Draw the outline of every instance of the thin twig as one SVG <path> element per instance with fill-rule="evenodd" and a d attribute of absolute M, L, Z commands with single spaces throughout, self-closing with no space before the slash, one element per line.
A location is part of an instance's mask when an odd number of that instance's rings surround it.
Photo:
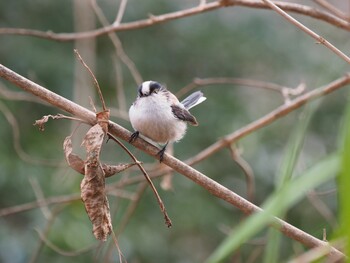
<path fill-rule="evenodd" d="M 7 89 L 3 83 L 0 83 L 0 97 L 1 97 L 7 100 L 16 101 L 21 101 L 32 102 L 40 104 L 47 106 L 52 106 L 50 104 L 37 98 L 26 92 L 22 92 L 14 91 Z"/>
<path fill-rule="evenodd" d="M 95 86 L 99 95 L 101 103 L 102 103 L 103 111 L 106 111 L 107 109 L 99 84 L 96 78 L 93 73 L 89 67 L 84 61 L 79 53 L 77 49 L 74 49 L 74 51 L 78 59 L 81 63 L 87 70 L 91 76 L 93 80 Z"/>
<path fill-rule="evenodd" d="M 314 0 L 314 2 L 315 2 L 321 6 L 326 9 L 330 12 L 344 20 L 349 21 L 349 19 L 350 17 L 348 16 L 343 12 L 327 1 L 325 0 Z"/>
<path fill-rule="evenodd" d="M 248 162 L 243 159 L 240 153 L 240 152 L 239 148 L 238 150 L 235 145 L 230 145 L 229 149 L 232 158 L 241 169 L 243 172 L 246 178 L 247 190 L 247 198 L 250 202 L 254 202 L 255 185 L 254 174 L 252 169 L 248 163 Z"/>
<path fill-rule="evenodd" d="M 5 208 L 0 209 L 0 217 L 4 217 L 10 215 L 27 211 L 40 207 L 45 206 L 56 204 L 62 204 L 71 203 L 75 201 L 80 201 L 81 197 L 80 193 L 75 193 L 73 194 L 56 196 L 50 197 L 46 197 L 44 201 L 42 199 L 35 201 L 26 203 Z M 106 193 L 115 196 L 131 200 L 135 200 L 135 197 L 124 191 L 115 191 L 116 188 L 121 188 L 124 186 L 136 183 L 132 181 L 126 181 L 122 182 L 118 182 L 118 186 L 111 186 L 107 185 L 106 189 Z"/>
<path fill-rule="evenodd" d="M 135 64 L 129 57 L 125 52 L 121 41 L 117 35 L 113 32 L 109 32 L 108 35 L 112 42 L 115 48 L 117 56 L 121 59 L 122 62 L 126 65 L 130 72 L 136 84 L 137 85 L 138 85 L 143 82 L 142 81 L 142 77 L 137 68 Z M 105 28 L 110 26 L 107 19 L 106 18 L 102 11 L 99 7 L 96 2 L 96 0 L 91 0 L 90 2 L 95 13 L 100 22 Z"/>
<path fill-rule="evenodd" d="M 218 85 L 216 84 L 225 85 L 237 85 L 265 89 L 273 91 L 280 93 L 285 100 L 291 96 L 289 95 L 297 96 L 304 92 L 303 86 L 299 84 L 297 88 L 293 88 L 287 87 L 273 83 L 251 79 L 239 78 L 218 77 L 216 78 L 196 78 L 189 84 L 184 87 L 175 94 L 180 97 L 194 89 L 200 87 L 211 85 Z"/>
<path fill-rule="evenodd" d="M 25 162 L 40 165 L 47 166 L 58 167 L 62 166 L 61 162 L 57 160 L 41 159 L 33 156 L 25 152 L 21 145 L 20 140 L 20 130 L 19 125 L 15 117 L 12 113 L 7 106 L 0 101 L 0 112 L 3 114 L 10 125 L 12 129 L 13 141 L 13 146 L 15 151 L 19 157 L 19 158 Z"/>
<path fill-rule="evenodd" d="M 50 229 L 53 224 L 59 213 L 63 210 L 64 206 L 58 206 L 60 207 L 55 207 L 50 215 L 44 228 L 42 233 L 45 238 L 48 234 Z M 40 239 L 40 241 L 37 247 L 34 251 L 30 259 L 29 263 L 34 263 L 39 261 L 37 260 L 44 245 L 44 243 L 42 239 Z"/>
<path fill-rule="evenodd" d="M 38 207 L 45 206 L 53 204 L 61 204 L 68 203 L 81 200 L 80 192 L 76 194 L 64 195 L 62 196 L 46 197 L 45 201 L 41 200 L 34 201 L 19 205 L 9 207 L 0 209 L 0 217 L 2 217 L 10 215 L 21 212 L 29 211 L 30 210 Z"/>
<path fill-rule="evenodd" d="M 334 188 L 332 189 L 320 191 L 315 191 L 315 194 L 319 196 L 334 194 L 338 193 L 337 192 L 337 188 Z"/>
<path fill-rule="evenodd" d="M 223 1 L 216 1 L 207 3 L 191 8 L 157 16 L 153 16 L 150 18 L 126 23 L 122 23 L 118 25 L 111 25 L 107 27 L 104 27 L 91 31 L 75 33 L 55 33 L 51 31 L 42 31 L 30 29 L 16 28 L 0 28 L 0 34 L 32 36 L 57 41 L 73 41 L 79 39 L 94 38 L 113 32 L 117 32 L 138 29 L 152 26 L 157 24 L 203 13 L 230 6 L 234 7 L 238 6 L 267 9 L 267 5 L 259 0 L 225 0 Z M 309 6 L 279 1 L 276 1 L 275 4 L 284 10 L 307 16 L 324 21 L 337 27 L 350 31 L 350 23 L 331 14 Z"/>
<path fill-rule="evenodd" d="M 321 44 L 322 44 L 328 48 L 334 53 L 337 55 L 345 61 L 350 64 L 350 58 L 332 44 L 324 38 L 319 35 L 307 27 L 291 16 L 284 11 L 274 3 L 270 0 L 261 0 L 264 2 L 272 9 L 274 10 L 283 17 L 294 25 L 299 28 L 307 34 L 309 35 Z"/>
<path fill-rule="evenodd" d="M 119 261 L 120 263 L 127 262 L 125 259 L 125 258 L 120 248 L 119 243 L 117 239 L 117 237 L 112 228 L 112 236 L 114 244 L 117 249 L 119 258 Z"/>
<path fill-rule="evenodd" d="M 341 88 L 349 84 L 350 84 L 350 74 L 347 74 L 342 77 L 322 87 L 317 88 L 306 93 L 292 100 L 288 104 L 284 104 L 262 117 L 228 135 L 225 136 L 220 140 L 216 142 L 199 153 L 195 156 L 187 160 L 186 163 L 192 165 L 201 161 L 209 156 L 213 154 L 246 136 L 259 129 L 266 126 L 275 121 L 295 110 L 301 107 L 307 103 L 320 97 L 324 96 Z"/>
<path fill-rule="evenodd" d="M 46 246 L 50 248 L 57 253 L 63 256 L 72 257 L 74 257 L 90 251 L 95 248 L 100 244 L 98 243 L 96 243 L 89 246 L 85 248 L 80 249 L 75 251 L 66 251 L 62 249 L 55 245 L 45 237 L 41 231 L 37 229 L 34 230 L 38 233 L 38 234 L 40 238 L 45 244 Z"/>
<path fill-rule="evenodd" d="M 314 190 L 312 190 L 307 193 L 307 197 L 310 202 L 315 208 L 327 221 L 334 229 L 337 228 L 338 224 L 337 225 L 337 220 L 330 208 L 323 202 Z"/>
<path fill-rule="evenodd" d="M 41 202 L 45 203 L 46 200 L 43 193 L 38 181 L 36 177 L 31 177 L 33 176 L 29 177 L 29 181 L 32 187 L 35 194 L 36 198 L 39 202 Z M 43 215 L 48 219 L 52 217 L 52 214 L 48 207 L 48 205 L 42 205 L 41 208 Z"/>
<path fill-rule="evenodd" d="M 121 0 L 120 3 L 117 15 L 115 20 L 113 24 L 114 25 L 119 25 L 121 22 L 123 16 L 125 12 L 126 7 L 128 0 Z"/>
<path fill-rule="evenodd" d="M 108 133 L 109 138 L 110 138 L 121 146 L 126 152 L 133 160 L 142 172 L 144 176 L 150 185 L 153 192 L 156 197 L 158 203 L 160 207 L 160 209 L 164 216 L 165 222 L 168 227 L 171 227 L 172 225 L 171 219 L 169 217 L 166 211 L 165 205 L 164 204 L 154 185 L 146 171 L 141 164 L 131 152 L 115 137 L 112 134 Z"/>
<path fill-rule="evenodd" d="M 331 244 L 327 243 L 323 246 L 318 246 L 309 250 L 293 259 L 287 262 L 290 263 L 303 263 L 316 262 L 323 257 L 327 256 L 329 254 L 329 250 L 333 247 L 337 247 L 338 249 L 343 250 L 345 245 L 345 244 L 344 240 L 337 240 Z M 336 255 L 332 257 L 328 257 L 326 261 L 321 261 L 324 262 L 331 263 L 340 262 L 344 262 L 343 258 L 339 258 Z"/>
<path fill-rule="evenodd" d="M 118 107 L 120 110 L 120 111 L 127 112 L 126 99 L 124 90 L 123 85 L 123 79 L 122 68 L 118 59 L 116 57 L 114 60 L 115 69 L 116 83 L 116 91 L 117 95 Z"/>
<path fill-rule="evenodd" d="M 138 188 L 135 194 L 136 196 L 136 198 L 129 204 L 127 209 L 123 216 L 119 225 L 117 231 L 116 235 L 118 236 L 123 232 L 127 225 L 131 217 L 134 213 L 140 201 L 143 194 L 147 188 L 147 181 L 146 183 L 145 181 L 140 183 Z"/>

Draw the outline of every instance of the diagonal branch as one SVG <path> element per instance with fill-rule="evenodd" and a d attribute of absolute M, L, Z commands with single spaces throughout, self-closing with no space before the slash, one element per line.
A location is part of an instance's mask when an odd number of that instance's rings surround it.
<path fill-rule="evenodd" d="M 165 154 L 163 163 L 167 165 L 179 173 L 185 176 L 208 191 L 215 196 L 233 205 L 245 213 L 250 214 L 263 211 L 263 210 L 210 178 L 181 161 L 172 156 Z M 53 105 L 93 124 L 96 121 L 94 113 L 80 106 L 75 103 L 64 98 L 25 78 L 0 64 L 0 77 L 5 79 L 23 89 L 49 102 Z M 276 217 L 272 225 L 287 236 L 303 244 L 308 247 L 324 246 L 326 243 Z M 131 135 L 129 131 L 115 123 L 109 121 L 109 132 L 114 135 L 124 140 L 128 141 Z M 138 138 L 132 145 L 152 156 L 156 157 L 159 149 L 143 140 Z M 322 92 L 315 90 L 316 94 L 324 95 L 350 82 L 350 74 L 336 81 L 337 85 L 333 84 L 327 89 L 323 88 Z M 332 247 L 329 254 L 344 257 L 343 253 Z M 299 107 L 307 102 L 302 100 L 295 104 L 289 111 Z M 276 113 L 278 118 L 279 113 Z"/>
<path fill-rule="evenodd" d="M 346 55 L 340 50 L 327 40 L 310 29 L 288 14 L 270 0 L 261 0 L 264 2 L 272 9 L 282 16 L 283 17 L 288 21 L 296 26 L 309 35 L 321 44 L 327 47 L 328 48 L 337 55 L 348 63 L 350 64 L 350 58 Z"/>
<path fill-rule="evenodd" d="M 0 28 L 0 34 L 17 35 L 32 36 L 57 41 L 71 41 L 81 39 L 93 38 L 113 32 L 139 29 L 174 20 L 195 15 L 230 6 L 234 7 L 237 6 L 262 9 L 269 9 L 269 7 L 263 2 L 259 0 L 221 0 L 202 4 L 195 7 L 160 15 L 153 15 L 149 18 L 126 23 L 114 24 L 91 31 L 72 33 L 55 33 L 51 31 L 42 31 L 30 29 L 16 28 Z M 283 10 L 311 17 L 328 23 L 334 26 L 350 31 L 350 23 L 332 14 L 309 6 L 293 3 L 284 2 L 280 1 L 276 1 L 275 4 Z"/>
<path fill-rule="evenodd" d="M 284 104 L 257 120 L 239 129 L 232 133 L 227 135 L 223 138 L 202 151 L 195 156 L 187 160 L 186 162 L 192 165 L 201 161 L 211 155 L 226 147 L 246 136 L 254 131 L 266 126 L 275 121 L 288 114 L 294 110 L 301 107 L 310 101 L 335 91 L 349 84 L 350 84 L 350 72 L 342 77 L 332 82 L 325 86 L 315 89 L 304 94 L 292 100 L 288 103 Z"/>

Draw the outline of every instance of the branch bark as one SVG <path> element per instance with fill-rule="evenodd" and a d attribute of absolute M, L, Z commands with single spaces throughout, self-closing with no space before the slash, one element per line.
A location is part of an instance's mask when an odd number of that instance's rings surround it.
<path fill-rule="evenodd" d="M 162 162 L 167 165 L 179 173 L 185 176 L 208 191 L 215 196 L 233 205 L 248 215 L 254 213 L 263 211 L 262 209 L 243 198 L 210 178 L 172 156 L 165 154 Z M 54 106 L 70 113 L 86 121 L 91 124 L 95 124 L 95 113 L 88 110 L 75 103 L 56 94 L 29 80 L 0 64 L 0 77 L 1 77 L 16 85 L 24 90 L 33 94 L 48 102 Z M 272 225 L 285 235 L 303 244 L 308 247 L 314 247 L 323 246 L 327 243 L 314 237 L 303 231 L 276 217 Z M 109 132 L 114 135 L 128 142 L 131 135 L 129 131 L 115 123 L 110 121 L 109 124 Z M 132 145 L 152 156 L 158 158 L 157 155 L 159 149 L 141 139 L 137 139 Z M 340 251 L 332 247 L 329 253 L 336 256 L 345 257 Z M 337 81 L 338 85 L 350 82 L 350 76 L 348 75 Z M 298 103 L 295 103 L 293 109 L 307 102 L 302 100 Z M 334 88 L 325 90 L 322 94 L 326 94 L 336 89 Z"/>
<path fill-rule="evenodd" d="M 327 85 L 313 90 L 306 93 L 284 104 L 257 120 L 239 129 L 232 133 L 227 135 L 220 140 L 210 146 L 199 153 L 195 156 L 187 160 L 186 162 L 192 165 L 199 162 L 222 149 L 229 146 L 244 137 L 260 128 L 264 127 L 275 121 L 288 114 L 292 111 L 301 107 L 310 101 L 335 91 L 349 84 L 350 84 L 350 73 L 348 73 L 340 78 L 332 82 Z"/>
<path fill-rule="evenodd" d="M 267 5 L 259 0 L 220 0 L 218 1 L 202 4 L 195 7 L 161 15 L 153 15 L 146 19 L 130 22 L 118 24 L 119 23 L 114 24 L 91 31 L 72 33 L 55 33 L 51 31 L 43 31 L 19 28 L 0 28 L 0 34 L 17 35 L 32 36 L 57 41 L 71 41 L 81 39 L 93 38 L 113 32 L 140 29 L 173 20 L 195 15 L 230 6 L 234 7 L 237 6 L 262 9 L 270 9 Z M 275 4 L 283 10 L 311 17 L 328 23 L 332 25 L 348 31 L 350 31 L 350 23 L 332 14 L 309 6 L 293 3 L 276 1 Z"/>
<path fill-rule="evenodd" d="M 275 11 L 283 17 L 288 21 L 294 25 L 299 28 L 307 34 L 318 41 L 321 44 L 327 47 L 328 48 L 337 55 L 348 63 L 350 64 L 350 58 L 346 55 L 340 50 L 327 40 L 316 33 L 307 27 L 291 16 L 284 11 L 270 0 L 261 0 L 264 2 L 273 10 Z"/>

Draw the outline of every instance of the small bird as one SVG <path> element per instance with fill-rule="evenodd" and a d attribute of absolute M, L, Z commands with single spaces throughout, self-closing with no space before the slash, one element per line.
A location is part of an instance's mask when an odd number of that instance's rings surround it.
<path fill-rule="evenodd" d="M 138 88 L 138 94 L 136 99 L 129 110 L 129 116 L 132 126 L 135 131 L 131 136 L 129 142 L 132 142 L 137 139 L 140 134 L 159 144 L 165 144 L 158 154 L 162 163 L 164 153 L 169 142 L 176 142 L 184 137 L 187 127 L 187 123 L 198 127 L 198 123 L 196 119 L 188 110 L 206 100 L 201 91 L 194 92 L 180 103 L 176 96 L 169 91 L 162 85 L 155 81 L 145 81 Z"/>

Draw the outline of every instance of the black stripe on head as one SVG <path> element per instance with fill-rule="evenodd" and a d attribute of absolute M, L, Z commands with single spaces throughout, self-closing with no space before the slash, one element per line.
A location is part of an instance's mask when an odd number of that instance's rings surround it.
<path fill-rule="evenodd" d="M 149 87 L 150 91 L 149 95 L 150 94 L 151 94 L 155 92 L 157 93 L 160 89 L 161 90 L 162 87 L 161 84 L 160 84 L 157 82 L 152 82 Z"/>
<path fill-rule="evenodd" d="M 143 97 L 144 95 L 142 92 L 142 83 L 138 88 L 138 93 L 139 97 Z"/>

